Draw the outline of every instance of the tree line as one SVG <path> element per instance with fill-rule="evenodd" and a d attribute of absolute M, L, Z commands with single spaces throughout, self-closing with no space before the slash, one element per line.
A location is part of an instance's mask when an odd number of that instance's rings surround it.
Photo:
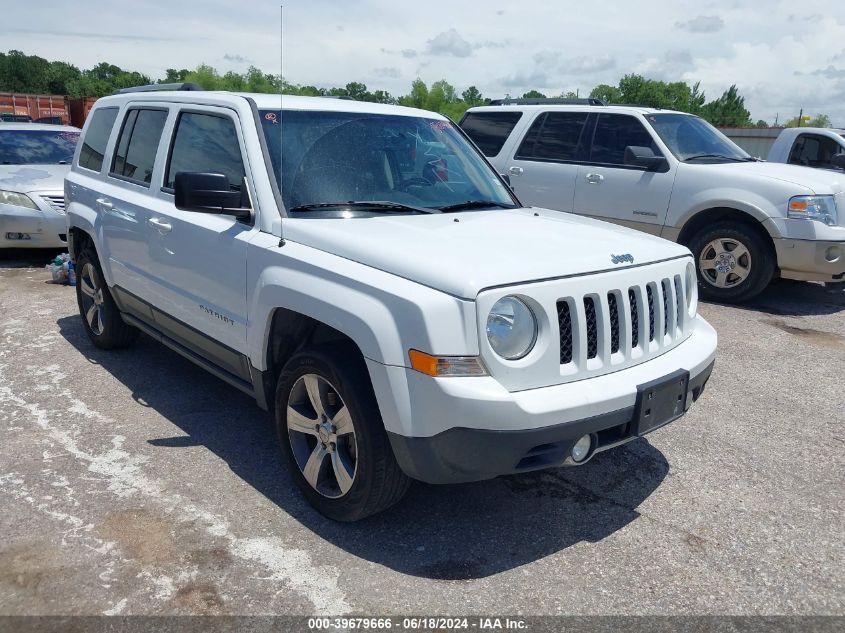
<path fill-rule="evenodd" d="M 427 86 L 420 78 L 414 79 L 409 94 L 394 96 L 383 90 L 370 90 L 364 83 L 354 82 L 330 88 L 291 83 L 280 75 L 268 74 L 253 66 L 243 73 L 229 71 L 222 74 L 210 65 L 203 64 L 194 69 L 167 69 L 164 77 L 156 79 L 156 83 L 193 82 L 208 90 L 224 90 L 269 93 L 282 91 L 286 94 L 309 96 L 349 97 L 357 100 L 410 106 L 438 112 L 458 121 L 468 108 L 491 102 L 473 85 L 460 92 L 444 78 Z M 149 76 L 104 62 L 89 69 L 81 69 L 64 61 L 51 61 L 11 49 L 8 53 L 0 53 L 0 92 L 68 95 L 72 97 L 108 95 L 121 88 L 154 83 Z M 682 81 L 670 82 L 646 78 L 637 74 L 625 74 L 616 85 L 598 84 L 588 95 L 615 104 L 632 104 L 683 111 L 698 115 L 719 127 L 770 126 L 765 120 L 753 121 L 742 96 L 733 84 L 720 97 L 708 101 L 698 82 L 692 85 Z M 781 124 L 787 127 L 802 125 L 829 127 L 831 121 L 826 115 L 798 116 Z M 541 98 L 545 97 L 578 98 L 578 93 L 545 94 L 537 90 L 531 90 L 521 95 L 504 95 L 504 97 Z"/>

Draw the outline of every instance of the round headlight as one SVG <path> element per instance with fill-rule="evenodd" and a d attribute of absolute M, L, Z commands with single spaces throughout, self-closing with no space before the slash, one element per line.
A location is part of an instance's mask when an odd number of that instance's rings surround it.
<path fill-rule="evenodd" d="M 686 304 L 688 311 L 693 316 L 697 307 L 698 289 L 697 277 L 696 275 L 695 266 L 691 262 L 687 264 L 686 271 Z"/>
<path fill-rule="evenodd" d="M 488 315 L 486 329 L 488 340 L 493 350 L 500 356 L 507 360 L 516 360 L 524 357 L 532 350 L 536 342 L 538 329 L 537 321 L 531 309 L 521 300 L 514 296 L 506 296 L 495 303 Z"/>

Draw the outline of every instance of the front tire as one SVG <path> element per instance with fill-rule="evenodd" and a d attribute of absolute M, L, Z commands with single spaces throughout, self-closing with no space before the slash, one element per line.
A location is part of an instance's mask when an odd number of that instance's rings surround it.
<path fill-rule="evenodd" d="M 97 256 L 91 245 L 87 244 L 80 253 L 75 262 L 77 276 L 76 291 L 78 305 L 84 328 L 89 338 L 98 348 L 110 350 L 124 348 L 130 345 L 137 336 L 137 329 L 125 323 L 107 285 Z"/>
<path fill-rule="evenodd" d="M 689 245 L 695 259 L 700 292 L 703 298 L 725 303 L 742 303 L 748 301 L 763 291 L 771 281 L 775 270 L 775 257 L 768 245 L 759 233 L 747 225 L 731 222 L 720 222 L 702 230 L 693 237 Z"/>
<path fill-rule="evenodd" d="M 312 348 L 299 352 L 291 358 L 282 371 L 277 384 L 275 413 L 278 438 L 292 475 L 308 501 L 322 514 L 337 521 L 356 521 L 386 509 L 399 501 L 408 489 L 410 481 L 397 464 L 383 424 L 367 371 L 356 350 L 341 345 L 338 349 Z"/>

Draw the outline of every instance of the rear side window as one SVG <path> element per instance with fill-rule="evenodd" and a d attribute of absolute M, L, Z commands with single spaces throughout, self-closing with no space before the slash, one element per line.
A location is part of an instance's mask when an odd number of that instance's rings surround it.
<path fill-rule="evenodd" d="M 87 130 L 84 137 L 78 162 L 79 166 L 98 172 L 101 170 L 108 140 L 118 112 L 118 108 L 97 108 L 93 113 Z"/>
<path fill-rule="evenodd" d="M 648 147 L 657 155 L 662 155 L 652 137 L 641 122 L 633 116 L 614 114 L 601 114 L 598 119 L 593 139 L 590 158 L 590 162 L 606 164 L 624 165 L 625 147 L 630 146 Z"/>
<path fill-rule="evenodd" d="M 534 122 L 525 137 L 514 158 L 525 160 L 572 161 L 577 159 L 582 142 L 582 136 L 589 113 L 575 112 L 551 112 L 540 116 Z"/>
<path fill-rule="evenodd" d="M 157 152 L 168 111 L 163 110 L 143 109 L 137 108 L 129 110 L 124 121 L 115 151 L 112 167 L 112 175 L 123 177 L 139 183 L 150 184 Z"/>
<path fill-rule="evenodd" d="M 479 112 L 477 113 L 468 113 L 461 122 L 460 126 L 476 144 L 485 156 L 492 157 L 498 155 L 511 132 L 522 116 L 522 112 Z"/>
<path fill-rule="evenodd" d="M 841 146 L 833 139 L 821 136 L 808 134 L 802 134 L 796 140 L 789 157 L 789 163 L 811 167 L 834 168 L 832 161 L 833 156 L 842 151 Z"/>
<path fill-rule="evenodd" d="M 173 188 L 176 172 L 200 172 L 221 173 L 228 176 L 230 191 L 240 191 L 245 173 L 244 165 L 233 119 L 219 115 L 184 112 L 179 117 L 173 141 L 170 160 L 167 170 L 165 181 L 167 188 Z"/>

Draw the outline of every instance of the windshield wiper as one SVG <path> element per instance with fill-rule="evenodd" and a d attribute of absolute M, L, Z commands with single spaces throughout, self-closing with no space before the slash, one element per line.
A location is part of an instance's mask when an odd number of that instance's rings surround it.
<path fill-rule="evenodd" d="M 727 160 L 735 162 L 744 162 L 753 161 L 754 159 L 750 157 L 746 158 L 731 157 L 729 156 L 718 154 L 711 154 L 701 154 L 692 156 L 685 158 L 683 162 L 686 162 L 697 159 L 702 159 L 711 158 Z"/>
<path fill-rule="evenodd" d="M 496 207 L 497 208 L 511 209 L 516 208 L 515 206 L 506 204 L 500 202 L 487 200 L 469 200 L 464 202 L 448 205 L 440 208 L 440 212 L 447 212 L 480 208 Z"/>
<path fill-rule="evenodd" d="M 291 212 L 300 212 L 317 210 L 329 208 L 352 207 L 366 209 L 375 212 L 405 211 L 431 214 L 441 212 L 436 209 L 405 204 L 387 201 L 348 201 L 342 202 L 316 203 L 299 205 L 288 210 Z"/>

